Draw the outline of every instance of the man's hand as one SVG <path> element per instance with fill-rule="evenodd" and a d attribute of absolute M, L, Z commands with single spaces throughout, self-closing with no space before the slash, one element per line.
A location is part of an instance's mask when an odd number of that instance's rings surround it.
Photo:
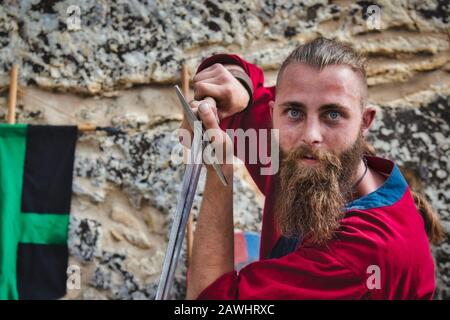
<path fill-rule="evenodd" d="M 220 162 L 218 164 L 231 163 L 233 154 L 232 145 L 232 141 L 224 131 L 220 129 L 215 100 L 208 97 L 201 101 L 192 101 L 190 104 L 195 115 L 198 115 L 199 120 L 202 122 L 205 133 L 210 137 L 210 144 L 204 149 L 204 159 L 207 165 L 212 163 L 211 162 L 214 158 L 209 156 L 213 156 Z M 180 142 L 186 147 L 190 148 L 192 142 L 193 134 L 192 129 L 185 118 L 184 118 L 180 129 L 186 129 L 179 131 Z M 207 169 L 211 169 L 209 165 Z"/>
<path fill-rule="evenodd" d="M 229 70 L 236 69 L 244 71 L 241 67 L 234 65 L 224 65 L 217 63 L 196 74 L 193 79 L 194 99 L 199 101 L 207 97 L 213 98 L 217 103 L 218 116 L 220 120 L 239 112 L 245 109 L 250 99 L 249 94 L 243 85 L 231 74 Z"/>
<path fill-rule="evenodd" d="M 179 140 L 185 147 L 190 148 L 192 143 L 193 135 L 193 131 L 187 120 L 185 115 L 183 115 L 183 119 L 178 132 Z M 217 112 L 216 104 L 215 100 L 209 97 L 204 98 L 206 99 L 200 101 L 192 100 L 189 104 L 193 113 L 198 117 L 199 117 L 198 109 L 201 103 L 205 103 L 209 106 L 217 124 L 219 120 Z M 210 118 L 208 117 L 207 121 Z"/>
<path fill-rule="evenodd" d="M 236 69 L 245 72 L 242 68 L 236 65 L 227 65 L 215 64 L 198 73 L 194 78 L 194 91 L 195 99 L 189 103 L 194 114 L 198 115 L 198 108 L 202 102 L 207 102 L 215 115 L 218 123 L 225 118 L 241 111 L 247 106 L 250 98 L 248 92 L 244 87 L 228 70 Z M 193 136 L 193 132 L 186 118 L 184 116 L 179 131 L 179 138 L 181 143 L 186 147 L 190 148 Z"/>

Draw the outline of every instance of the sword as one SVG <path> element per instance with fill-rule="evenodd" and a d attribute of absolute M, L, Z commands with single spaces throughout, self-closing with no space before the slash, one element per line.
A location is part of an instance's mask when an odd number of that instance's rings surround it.
<path fill-rule="evenodd" d="M 182 183 L 182 187 L 174 216 L 163 266 L 159 284 L 156 293 L 155 300 L 167 300 L 170 295 L 170 291 L 172 287 L 177 264 L 180 254 L 185 232 L 186 226 L 197 187 L 202 165 L 202 149 L 208 144 L 209 138 L 205 135 L 207 141 L 203 141 L 204 130 L 199 120 L 192 111 L 189 105 L 180 90 L 178 86 L 175 86 L 176 92 L 183 108 L 184 113 L 194 133 L 190 157 L 191 161 L 187 164 Z M 227 186 L 227 181 L 221 169 L 220 165 L 213 161 L 213 167 L 224 185 Z"/>

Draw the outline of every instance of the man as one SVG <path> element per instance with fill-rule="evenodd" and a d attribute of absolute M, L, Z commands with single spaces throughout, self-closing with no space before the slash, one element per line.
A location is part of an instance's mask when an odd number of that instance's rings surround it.
<path fill-rule="evenodd" d="M 211 167 L 207 164 L 207 176 L 203 200 L 196 227 L 191 264 L 188 273 L 187 299 L 431 299 L 434 291 L 434 265 L 427 237 L 434 240 L 440 238 L 438 220 L 429 211 L 421 216 L 416 208 L 413 197 L 397 166 L 389 160 L 367 155 L 367 145 L 364 139 L 375 117 L 375 109 L 367 105 L 367 86 L 363 59 L 349 46 L 335 41 L 319 38 L 295 49 L 280 67 L 276 87 L 264 87 L 264 79 L 262 70 L 234 55 L 216 55 L 202 62 L 194 79 L 195 100 L 190 105 L 197 112 L 206 129 L 212 130 L 221 128 L 264 129 L 278 129 L 281 164 L 279 172 L 275 175 L 261 176 L 261 164 L 248 164 L 247 168 L 258 187 L 266 195 L 261 238 L 260 261 L 252 263 L 238 272 L 234 271 L 233 224 L 233 166 L 227 162 L 221 166 L 230 185 L 224 187 Z M 229 144 L 229 137 L 221 131 L 214 138 L 214 143 L 218 149 Z"/>

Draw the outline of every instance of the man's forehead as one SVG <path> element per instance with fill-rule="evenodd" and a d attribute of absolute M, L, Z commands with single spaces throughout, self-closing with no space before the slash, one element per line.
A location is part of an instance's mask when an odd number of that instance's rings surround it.
<path fill-rule="evenodd" d="M 320 95 L 324 98 L 330 97 L 353 99 L 360 100 L 361 96 L 361 81 L 358 76 L 349 66 L 343 65 L 335 65 L 325 66 L 322 70 L 302 63 L 296 63 L 287 66 L 281 75 L 277 88 L 277 95 L 294 95 L 298 96 L 305 95 Z"/>

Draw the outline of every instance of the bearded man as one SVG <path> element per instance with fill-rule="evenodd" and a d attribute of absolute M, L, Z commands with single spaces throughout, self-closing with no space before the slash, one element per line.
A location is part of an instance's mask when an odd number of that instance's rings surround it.
<path fill-rule="evenodd" d="M 265 87 L 262 69 L 234 55 L 219 54 L 206 59 L 200 66 L 194 80 L 195 99 L 190 105 L 198 114 L 206 129 L 277 129 L 281 160 L 279 173 L 272 175 L 261 175 L 261 164 L 246 164 L 253 179 L 265 196 L 260 254 L 260 260 L 246 266 L 237 273 L 234 269 L 233 224 L 233 164 L 226 163 L 221 166 L 229 184 L 224 187 L 212 168 L 208 164 L 205 190 L 195 232 L 191 264 L 188 273 L 187 299 L 432 299 L 435 287 L 434 268 L 429 241 L 437 241 L 442 236 L 438 220 L 431 210 L 418 210 L 408 186 L 399 169 L 392 161 L 374 156 L 365 142 L 365 137 L 375 117 L 376 110 L 367 104 L 367 88 L 364 60 L 351 46 L 332 40 L 319 38 L 295 48 L 279 69 L 276 87 Z M 229 143 L 229 137 L 222 130 L 213 143 L 219 146 Z M 189 128 L 184 120 L 182 127 Z"/>

